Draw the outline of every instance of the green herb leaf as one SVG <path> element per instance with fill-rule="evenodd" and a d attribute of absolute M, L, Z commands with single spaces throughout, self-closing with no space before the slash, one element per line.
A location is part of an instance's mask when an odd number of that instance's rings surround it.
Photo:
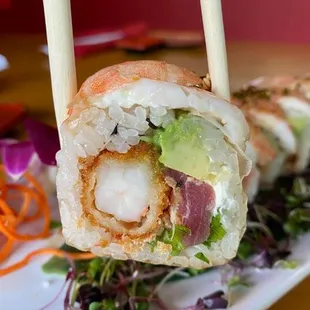
<path fill-rule="evenodd" d="M 157 245 L 157 240 L 154 240 L 150 242 L 149 243 L 151 247 L 151 252 L 155 252 L 154 251 Z"/>
<path fill-rule="evenodd" d="M 184 271 L 188 273 L 190 277 L 194 277 L 198 275 L 206 273 L 212 271 L 212 268 L 201 269 L 188 268 L 184 270 Z"/>
<path fill-rule="evenodd" d="M 296 198 L 299 196 L 307 196 L 307 195 L 309 192 L 308 186 L 307 185 L 305 179 L 301 178 L 296 178 L 293 183 L 293 187 L 292 190 L 294 194 L 294 195 L 298 196 Z"/>
<path fill-rule="evenodd" d="M 103 284 L 108 282 L 114 274 L 117 268 L 123 265 L 124 263 L 124 261 L 112 259 L 113 258 L 108 258 L 110 259 L 104 260 L 104 263 L 100 271 L 101 271 L 99 283 L 101 284 L 99 285 L 103 285 Z"/>
<path fill-rule="evenodd" d="M 287 195 L 286 197 L 286 201 L 287 201 L 289 205 L 287 206 L 292 207 L 292 206 L 294 207 L 300 203 L 300 199 L 297 197 L 293 195 Z"/>
<path fill-rule="evenodd" d="M 182 240 L 184 236 L 185 235 L 190 233 L 190 229 L 186 227 L 183 225 L 175 225 L 173 229 L 169 230 L 164 230 L 162 234 L 157 238 L 157 240 L 167 244 L 170 244 L 172 246 L 172 250 L 171 255 L 175 256 L 179 254 L 184 248 L 184 246 Z"/>
<path fill-rule="evenodd" d="M 244 240 L 242 240 L 239 246 L 237 255 L 239 259 L 244 260 L 248 258 L 252 253 L 253 255 L 253 246 L 248 242 Z"/>
<path fill-rule="evenodd" d="M 188 268 L 187 271 L 189 275 L 193 277 L 198 275 L 204 272 L 204 270 L 201 270 L 192 268 Z"/>
<path fill-rule="evenodd" d="M 209 272 L 213 270 L 212 268 L 198 269 L 190 268 L 186 268 L 184 271 L 184 275 L 183 272 L 179 274 L 176 274 L 169 279 L 168 278 L 167 283 L 174 282 L 182 280 L 192 278 L 190 277 L 195 277 L 201 274 L 203 274 Z"/>
<path fill-rule="evenodd" d="M 136 296 L 146 297 L 149 296 L 149 295 L 151 291 L 150 292 L 150 287 L 148 286 L 146 282 L 142 281 L 141 281 L 137 284 L 136 289 Z"/>
<path fill-rule="evenodd" d="M 284 229 L 291 237 L 295 237 L 300 234 L 306 232 L 310 230 L 310 209 L 308 208 L 294 208 L 289 214 L 287 222 L 284 225 Z"/>
<path fill-rule="evenodd" d="M 297 208 L 293 210 L 292 210 L 289 215 L 289 218 L 295 221 L 296 222 L 301 222 L 299 223 L 306 222 L 310 222 L 310 209 L 307 209 Z"/>
<path fill-rule="evenodd" d="M 60 221 L 52 220 L 51 219 L 50 225 L 50 229 L 54 229 L 61 228 L 62 226 L 62 225 Z"/>
<path fill-rule="evenodd" d="M 280 260 L 276 262 L 276 264 L 281 266 L 282 268 L 287 269 L 294 269 L 298 267 L 298 262 L 295 260 Z"/>
<path fill-rule="evenodd" d="M 223 238 L 226 234 L 226 232 L 221 223 L 221 217 L 219 213 L 217 215 L 213 217 L 211 222 L 210 229 L 210 234 L 208 238 L 203 244 L 208 247 L 210 247 L 213 242 L 217 242 L 223 239 Z"/>
<path fill-rule="evenodd" d="M 207 263 L 210 263 L 209 259 L 201 252 L 200 252 L 196 254 L 195 253 L 195 257 Z"/>
<path fill-rule="evenodd" d="M 89 263 L 88 270 L 88 274 L 94 279 L 99 272 L 101 271 L 103 263 L 103 259 L 101 258 L 93 258 Z"/>
<path fill-rule="evenodd" d="M 103 308 L 103 304 L 100 302 L 92 302 L 89 306 L 89 310 L 96 310 L 111 309 L 109 308 Z"/>
<path fill-rule="evenodd" d="M 288 122 L 291 126 L 295 135 L 298 137 L 300 137 L 302 133 L 305 129 L 309 122 L 309 118 L 306 116 L 296 116 L 294 117 L 290 117 L 288 118 Z"/>
<path fill-rule="evenodd" d="M 250 283 L 248 283 L 241 279 L 241 277 L 236 275 L 236 276 L 231 277 L 228 281 L 228 287 L 229 289 L 236 286 L 241 286 L 239 285 L 247 287 L 251 286 L 248 284 Z"/>
<path fill-rule="evenodd" d="M 66 258 L 56 257 L 58 256 L 54 256 L 51 258 L 45 263 L 41 266 L 42 271 L 48 274 L 58 274 L 63 275 L 67 274 L 68 270 L 69 270 L 70 266 Z M 78 271 L 84 269 L 87 264 L 88 264 L 90 260 L 77 260 L 79 261 L 75 261 L 75 266 Z M 67 252 L 75 253 L 76 252 L 82 252 L 77 249 L 66 244 L 63 244 L 60 248 L 60 250 Z"/>
<path fill-rule="evenodd" d="M 149 308 L 149 303 L 145 302 L 138 302 L 140 303 L 136 303 L 136 309 L 139 310 L 148 310 Z"/>
<path fill-rule="evenodd" d="M 285 232 L 289 234 L 290 236 L 294 238 L 295 237 L 301 233 L 299 225 L 293 222 L 288 222 L 286 223 L 285 223 L 283 227 Z"/>
<path fill-rule="evenodd" d="M 117 310 L 116 305 L 115 307 L 115 303 L 114 301 L 110 299 L 107 299 L 103 301 L 103 307 L 99 309 L 106 310 Z"/>
<path fill-rule="evenodd" d="M 153 144 L 154 143 L 155 145 L 154 140 L 152 136 L 140 136 L 140 140 L 147 143 Z"/>
<path fill-rule="evenodd" d="M 42 270 L 42 271 L 48 274 L 55 274 L 66 275 L 70 267 L 70 266 L 66 259 L 58 257 L 53 257 L 41 266 Z"/>
<path fill-rule="evenodd" d="M 83 252 L 75 248 L 70 246 L 65 243 L 60 247 L 60 250 L 73 253 L 83 253 Z"/>

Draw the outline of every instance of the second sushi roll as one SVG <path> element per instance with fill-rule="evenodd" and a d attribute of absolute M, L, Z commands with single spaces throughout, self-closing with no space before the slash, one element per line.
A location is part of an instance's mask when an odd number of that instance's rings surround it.
<path fill-rule="evenodd" d="M 299 77 L 287 76 L 260 77 L 248 83 L 240 90 L 233 94 L 233 103 L 241 109 L 246 117 L 250 128 L 250 147 L 252 151 L 251 159 L 253 160 L 253 165 L 251 173 L 245 180 L 245 188 L 250 201 L 253 201 L 259 186 L 272 186 L 274 182 L 279 176 L 303 171 L 309 163 L 310 157 L 310 82 L 309 75 Z"/>

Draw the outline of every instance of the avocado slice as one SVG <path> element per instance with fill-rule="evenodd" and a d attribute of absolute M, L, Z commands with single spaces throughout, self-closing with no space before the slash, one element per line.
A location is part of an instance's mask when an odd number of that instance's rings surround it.
<path fill-rule="evenodd" d="M 179 171 L 200 180 L 209 180 L 215 177 L 209 174 L 209 169 L 210 159 L 207 155 L 203 145 L 205 140 L 205 120 L 197 116 L 186 114 L 188 115 L 182 115 L 172 123 L 164 129 L 157 129 L 153 137 L 152 142 L 161 149 L 161 155 L 158 160 L 166 167 Z"/>
<path fill-rule="evenodd" d="M 300 137 L 308 122 L 309 124 L 310 120 L 309 117 L 303 116 L 293 116 L 295 117 L 290 117 L 288 118 L 288 122 L 291 126 L 293 130 L 295 135 L 298 137 Z"/>

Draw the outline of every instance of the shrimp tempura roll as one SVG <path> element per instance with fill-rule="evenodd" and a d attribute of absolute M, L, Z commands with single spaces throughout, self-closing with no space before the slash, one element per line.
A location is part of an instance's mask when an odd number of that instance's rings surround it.
<path fill-rule="evenodd" d="M 260 131 L 273 149 L 273 151 L 268 151 L 268 154 L 276 153 L 273 160 L 263 167 L 261 167 L 261 180 L 262 184 L 269 186 L 273 184 L 276 179 L 284 172 L 290 159 L 296 157 L 297 147 L 297 139 L 285 113 L 271 95 L 268 89 L 261 89 L 251 86 L 243 89 L 233 94 L 233 102 L 242 110 L 244 114 Z"/>
<path fill-rule="evenodd" d="M 69 117 L 61 124 L 62 148 L 57 155 L 58 166 L 57 186 L 63 233 L 67 243 L 83 251 L 90 251 L 99 256 L 108 256 L 123 260 L 131 259 L 144 262 L 199 268 L 223 264 L 234 257 L 245 229 L 247 208 L 247 201 L 242 185 L 243 179 L 251 170 L 251 161 L 245 154 L 245 148 L 249 133 L 245 118 L 238 108 L 212 94 L 204 81 L 189 70 L 159 61 L 139 61 L 124 63 L 105 68 L 87 79 L 69 106 Z"/>
<path fill-rule="evenodd" d="M 264 92 L 269 96 L 270 100 L 275 102 L 282 110 L 286 116 L 287 122 L 293 130 L 296 140 L 296 154 L 290 157 L 285 170 L 290 173 L 303 171 L 308 165 L 310 158 L 310 89 L 310 75 L 306 75 L 301 77 L 287 76 L 260 77 L 248 83 L 248 85 L 257 91 Z"/>

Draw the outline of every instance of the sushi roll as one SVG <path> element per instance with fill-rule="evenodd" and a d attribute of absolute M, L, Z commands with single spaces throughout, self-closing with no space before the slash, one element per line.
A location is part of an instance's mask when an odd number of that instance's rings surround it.
<path fill-rule="evenodd" d="M 250 118 L 246 118 L 249 127 L 250 133 L 250 139 L 247 145 L 246 152 L 247 156 L 251 159 L 252 163 L 252 168 L 250 174 L 244 178 L 243 184 L 249 201 L 250 203 L 253 202 L 259 189 L 261 180 L 261 170 L 263 170 L 270 165 L 272 161 L 276 159 L 276 152 L 269 140 L 265 137 L 264 133 L 260 130 L 259 126 L 257 126 L 252 122 Z"/>
<path fill-rule="evenodd" d="M 57 176 L 57 191 L 64 237 L 67 243 L 83 251 L 89 251 L 99 256 L 108 256 L 122 260 L 132 259 L 143 262 L 198 268 L 224 264 L 235 256 L 246 226 L 247 200 L 242 183 L 251 170 L 251 161 L 245 153 L 249 132 L 247 123 L 241 111 L 236 107 L 212 94 L 208 84 L 189 70 L 162 61 L 135 61 L 122 63 L 103 69 L 86 80 L 68 107 L 68 116 L 61 126 L 62 148 L 57 154 L 58 171 Z"/>
<path fill-rule="evenodd" d="M 268 150 L 268 154 L 276 153 L 272 161 L 262 167 L 261 168 L 261 183 L 265 186 L 271 186 L 278 177 L 285 171 L 288 165 L 297 155 L 297 138 L 286 114 L 282 107 L 277 102 L 268 89 L 263 88 L 261 89 L 256 86 L 248 86 L 233 94 L 233 103 L 239 107 L 243 112 L 247 119 L 251 121 L 261 132 L 268 143 L 273 149 L 273 151 Z"/>
<path fill-rule="evenodd" d="M 303 171 L 309 163 L 310 155 L 310 86 L 310 79 L 308 74 L 300 77 L 286 76 L 265 77 L 261 77 L 250 82 L 248 87 L 253 87 L 261 92 L 263 91 L 269 95 L 270 101 L 277 103 L 284 113 L 288 123 L 293 130 L 296 140 L 296 154 L 290 157 L 285 170 L 286 173 L 293 173 Z"/>

